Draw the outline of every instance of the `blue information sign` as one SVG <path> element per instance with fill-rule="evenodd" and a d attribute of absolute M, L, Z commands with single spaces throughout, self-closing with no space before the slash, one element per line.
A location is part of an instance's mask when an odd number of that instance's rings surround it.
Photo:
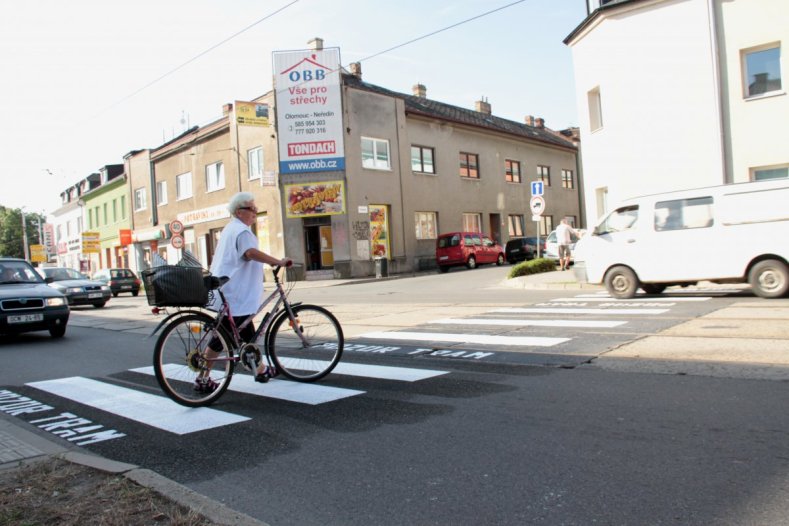
<path fill-rule="evenodd" d="M 544 192 L 544 185 L 543 181 L 532 181 L 531 184 L 531 195 L 534 196 L 542 196 Z"/>

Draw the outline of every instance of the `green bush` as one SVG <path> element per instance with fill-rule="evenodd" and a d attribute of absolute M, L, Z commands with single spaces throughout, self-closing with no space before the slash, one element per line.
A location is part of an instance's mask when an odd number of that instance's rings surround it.
<path fill-rule="evenodd" d="M 516 277 L 539 273 L 555 271 L 556 269 L 556 262 L 553 260 L 545 258 L 540 258 L 522 262 L 512 267 L 508 275 L 508 279 L 516 278 Z"/>

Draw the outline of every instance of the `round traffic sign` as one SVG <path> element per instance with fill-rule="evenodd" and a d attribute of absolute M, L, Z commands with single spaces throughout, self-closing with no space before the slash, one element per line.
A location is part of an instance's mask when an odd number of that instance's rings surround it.
<path fill-rule="evenodd" d="M 172 247 L 176 249 L 182 249 L 184 245 L 184 239 L 182 236 L 178 235 L 173 235 L 171 238 L 170 242 Z"/>
<path fill-rule="evenodd" d="M 179 235 L 183 232 L 184 228 L 184 226 L 182 222 L 178 220 L 173 220 L 170 224 L 170 231 L 175 235 Z"/>
<path fill-rule="evenodd" d="M 538 216 L 542 214 L 545 208 L 545 201 L 543 197 L 539 196 L 535 196 L 530 199 L 530 208 L 533 214 Z"/>

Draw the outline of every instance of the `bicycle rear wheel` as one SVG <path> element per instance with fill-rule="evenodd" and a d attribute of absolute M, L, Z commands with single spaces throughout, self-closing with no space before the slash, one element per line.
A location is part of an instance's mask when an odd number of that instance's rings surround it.
<path fill-rule="evenodd" d="M 300 305 L 292 307 L 295 319 L 291 320 L 287 311 L 282 311 L 274 321 L 268 335 L 267 344 L 268 352 L 276 368 L 287 377 L 297 381 L 310 382 L 322 378 L 332 371 L 341 358 L 344 344 L 343 332 L 339 323 L 329 311 L 321 307 L 312 305 Z"/>
<path fill-rule="evenodd" d="M 229 386 L 234 367 L 232 340 L 222 328 L 217 326 L 214 318 L 204 314 L 192 313 L 175 319 L 163 329 L 155 345 L 154 358 L 154 370 L 160 386 L 167 396 L 179 404 L 190 407 L 207 406 L 219 398 Z M 209 342 L 213 342 L 212 347 L 215 353 L 208 349 Z"/>

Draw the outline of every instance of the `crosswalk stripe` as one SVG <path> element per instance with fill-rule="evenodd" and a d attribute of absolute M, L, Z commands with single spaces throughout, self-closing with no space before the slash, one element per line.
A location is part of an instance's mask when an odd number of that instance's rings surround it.
<path fill-rule="evenodd" d="M 266 383 L 257 383 L 251 375 L 245 374 L 236 374 L 233 378 L 227 390 L 311 405 L 316 405 L 362 394 L 364 391 L 314 384 L 295 382 L 273 379 Z M 155 375 L 153 366 L 131 369 L 131 371 L 149 375 Z M 175 364 L 167 364 L 165 368 L 165 374 L 169 375 L 169 371 L 181 368 Z"/>
<path fill-rule="evenodd" d="M 566 342 L 570 338 L 534 337 L 526 337 L 470 334 L 456 334 L 429 332 L 391 332 L 382 331 L 362 334 L 357 337 L 361 339 L 376 339 L 422 341 L 462 343 L 467 343 L 487 345 L 530 346 L 551 346 Z"/>
<path fill-rule="evenodd" d="M 594 308 L 499 308 L 490 312 L 499 313 L 524 314 L 584 314 L 635 315 L 661 314 L 669 311 L 671 309 L 640 309 Z"/>
<path fill-rule="evenodd" d="M 331 373 L 336 374 L 398 381 L 413 382 L 446 374 L 448 374 L 448 371 L 409 368 L 389 366 L 382 366 L 361 364 L 340 362 Z"/>
<path fill-rule="evenodd" d="M 432 324 L 474 325 L 511 326 L 519 327 L 534 326 L 548 327 L 601 328 L 611 328 L 620 326 L 627 323 L 626 321 L 592 320 L 541 320 L 503 319 L 469 318 L 462 319 L 458 318 L 450 318 L 446 319 L 441 319 L 430 322 Z"/>
<path fill-rule="evenodd" d="M 707 301 L 712 298 L 707 296 L 703 297 L 700 296 L 696 297 L 687 296 L 681 297 L 657 297 L 651 298 L 637 297 L 627 300 L 621 300 L 607 296 L 591 295 L 579 295 L 575 297 L 559 298 L 554 298 L 549 301 L 579 301 L 579 300 L 595 302 L 613 302 L 634 303 L 641 302 L 645 303 L 662 302 L 696 302 Z"/>
<path fill-rule="evenodd" d="M 245 421 L 250 418 L 209 408 L 189 408 L 179 405 L 163 396 L 154 395 L 82 377 L 72 377 L 59 379 L 28 383 L 28 386 L 141 423 L 180 435 L 186 434 Z"/>

